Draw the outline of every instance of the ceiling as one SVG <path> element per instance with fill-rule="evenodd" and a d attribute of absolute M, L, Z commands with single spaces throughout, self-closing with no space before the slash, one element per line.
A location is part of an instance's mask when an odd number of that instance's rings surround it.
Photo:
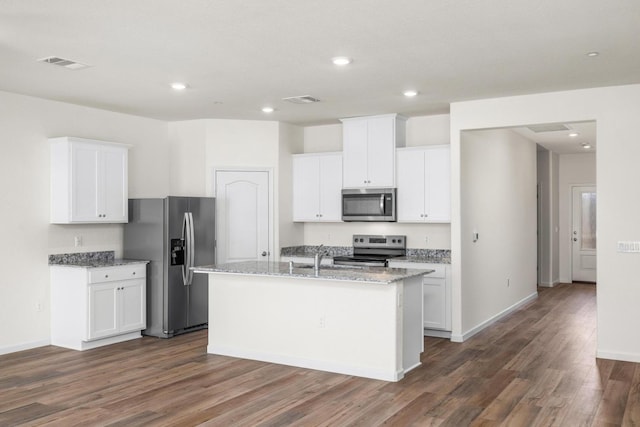
<path fill-rule="evenodd" d="M 540 148 L 560 154 L 592 153 L 596 151 L 596 122 L 591 121 L 587 122 L 583 122 L 552 124 L 553 127 L 558 126 L 567 128 L 567 130 L 548 130 L 542 131 L 533 127 L 521 127 L 513 128 L 512 130 L 528 139 L 537 143 Z M 586 148 L 582 145 L 587 145 L 590 147 Z"/>
<path fill-rule="evenodd" d="M 640 1 L 636 0 L 394 0 L 242 0 L 0 0 L 0 90 L 170 121 L 206 118 L 276 120 L 302 125 L 334 123 L 341 117 L 397 112 L 409 116 L 448 113 L 450 102 L 581 88 L 640 83 Z M 53 55 L 91 65 L 83 70 L 72 70 L 36 61 Z M 298 105 L 282 101 L 285 97 L 310 95 L 321 100 L 316 104 Z M 337 68 L 330 59 L 341 54 L 354 60 L 349 66 Z M 186 82 L 190 87 L 178 93 L 168 86 L 175 81 Z M 420 92 L 416 97 L 406 98 L 401 93 L 410 88 Z M 267 105 L 276 109 L 267 115 L 260 109 Z M 599 51 L 599 57 L 586 56 L 590 51 Z"/>

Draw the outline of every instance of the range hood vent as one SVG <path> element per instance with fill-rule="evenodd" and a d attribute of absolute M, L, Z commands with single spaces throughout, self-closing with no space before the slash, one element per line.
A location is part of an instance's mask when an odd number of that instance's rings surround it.
<path fill-rule="evenodd" d="M 69 69 L 73 70 L 77 70 L 89 67 L 89 65 L 81 63 L 71 60 L 54 56 L 50 56 L 52 57 L 48 57 L 37 60 L 40 62 L 47 63 L 63 67 Z"/>
<path fill-rule="evenodd" d="M 302 95 L 304 96 L 299 96 L 284 98 L 281 100 L 297 104 L 309 104 L 313 103 L 320 102 L 320 100 L 309 95 Z"/>
<path fill-rule="evenodd" d="M 567 131 L 571 129 L 565 124 L 541 124 L 539 125 L 535 125 L 527 126 L 527 128 L 533 132 L 537 133 L 552 132 L 563 131 Z"/>

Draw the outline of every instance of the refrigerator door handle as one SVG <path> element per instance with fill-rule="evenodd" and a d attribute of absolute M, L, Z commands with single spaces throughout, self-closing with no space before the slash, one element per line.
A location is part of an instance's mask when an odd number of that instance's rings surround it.
<path fill-rule="evenodd" d="M 189 213 L 185 212 L 183 218 L 182 230 L 182 234 L 181 238 L 183 242 L 184 246 L 185 253 L 184 258 L 184 262 L 182 266 L 182 273 L 183 285 L 186 286 L 189 284 L 189 261 L 190 257 L 189 238 L 189 221 L 188 214 Z"/>
<path fill-rule="evenodd" d="M 189 251 L 188 255 L 189 259 L 188 281 L 188 285 L 191 285 L 193 280 L 193 271 L 190 269 L 195 266 L 195 242 L 194 229 L 193 216 L 191 212 L 188 212 L 189 224 L 189 240 L 188 238 Z"/>

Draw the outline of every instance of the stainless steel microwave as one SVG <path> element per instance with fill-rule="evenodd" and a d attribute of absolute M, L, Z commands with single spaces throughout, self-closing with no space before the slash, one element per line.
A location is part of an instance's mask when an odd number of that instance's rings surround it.
<path fill-rule="evenodd" d="M 369 221 L 392 222 L 396 221 L 396 188 L 375 189 L 371 188 L 363 189 L 342 189 L 342 221 Z"/>

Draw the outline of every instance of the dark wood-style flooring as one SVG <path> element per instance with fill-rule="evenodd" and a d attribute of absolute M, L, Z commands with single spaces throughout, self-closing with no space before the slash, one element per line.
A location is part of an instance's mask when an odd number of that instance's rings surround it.
<path fill-rule="evenodd" d="M 640 425 L 640 364 L 595 359 L 595 289 L 593 285 L 564 284 L 552 289 L 541 288 L 538 299 L 462 344 L 426 337 L 422 366 L 411 372 L 400 382 L 393 383 L 206 354 L 206 331 L 195 332 L 168 340 L 146 338 L 83 352 L 77 352 L 51 346 L 0 356 L 0 426 L 61 425 L 134 426 L 138 425 L 277 426 L 409 425 L 432 426 L 494 426 L 587 426 Z"/>

